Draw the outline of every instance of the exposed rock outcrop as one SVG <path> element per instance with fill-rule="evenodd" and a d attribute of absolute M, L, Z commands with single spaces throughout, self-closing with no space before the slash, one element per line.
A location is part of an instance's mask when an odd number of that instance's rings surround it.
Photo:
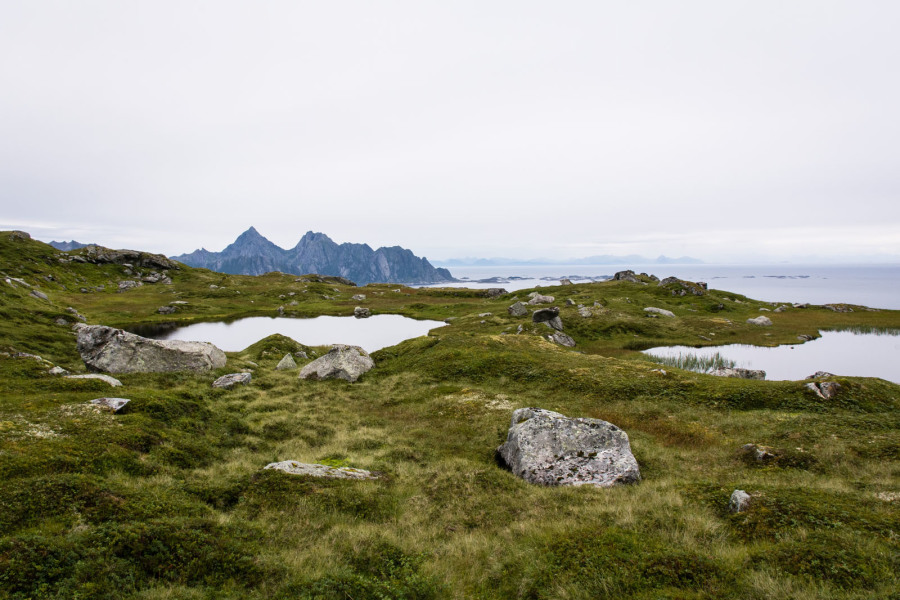
<path fill-rule="evenodd" d="M 668 310 L 655 307 L 647 307 L 643 309 L 645 313 L 660 315 L 660 316 L 673 318 L 675 315 L 674 313 Z"/>
<path fill-rule="evenodd" d="M 368 480 L 379 478 L 370 471 L 348 467 L 335 467 L 319 464 L 311 464 L 288 460 L 269 464 L 263 468 L 276 470 L 293 475 L 300 475 L 304 476 L 343 479 Z"/>
<path fill-rule="evenodd" d="M 764 380 L 766 376 L 766 372 L 763 370 L 755 370 L 740 368 L 720 367 L 710 372 L 711 375 L 722 377 L 749 379 L 758 380 Z"/>
<path fill-rule="evenodd" d="M 95 405 L 115 413 L 120 411 L 123 407 L 131 401 L 129 399 L 108 397 L 104 397 L 91 400 L 89 404 Z"/>
<path fill-rule="evenodd" d="M 308 379 L 315 380 L 331 378 L 339 378 L 351 382 L 357 381 L 359 377 L 374 367 L 374 362 L 362 348 L 355 346 L 335 344 L 328 353 L 304 366 L 299 375 L 300 379 Z"/>
<path fill-rule="evenodd" d="M 211 343 L 173 340 L 153 340 L 107 326 L 76 324 L 77 348 L 86 366 L 92 370 L 113 373 L 148 372 L 205 371 L 225 366 L 226 360 L 224 352 Z"/>
<path fill-rule="evenodd" d="M 591 485 L 599 487 L 608 487 L 618 484 L 639 482 L 640 478 L 638 465 L 631 451 L 627 433 L 612 424 L 598 419 L 570 418 L 552 411 L 536 408 L 523 408 L 514 411 L 506 442 L 497 449 L 498 455 L 514 474 L 532 483 L 547 485 Z"/>

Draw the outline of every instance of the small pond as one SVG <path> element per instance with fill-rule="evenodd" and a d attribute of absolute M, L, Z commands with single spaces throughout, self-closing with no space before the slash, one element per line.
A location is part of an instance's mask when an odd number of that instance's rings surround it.
<path fill-rule="evenodd" d="M 443 326 L 443 322 L 431 320 L 417 320 L 399 315 L 376 315 L 368 318 L 321 316 L 313 318 L 250 317 L 227 322 L 209 322 L 192 324 L 180 327 L 148 326 L 132 328 L 132 332 L 151 338 L 210 342 L 225 351 L 239 351 L 272 334 L 282 334 L 308 346 L 319 346 L 339 343 L 359 346 L 370 353 L 383 348 L 395 345 L 405 340 L 426 335 L 432 329 Z"/>
<path fill-rule="evenodd" d="M 736 363 L 735 367 L 765 370 L 767 380 L 801 380 L 818 371 L 826 371 L 836 375 L 870 377 L 877 377 L 900 384 L 900 332 L 894 331 L 886 333 L 856 333 L 849 331 L 821 331 L 821 338 L 801 344 L 770 347 L 744 345 L 728 345 L 697 348 L 686 346 L 657 347 L 644 351 L 645 354 L 661 357 L 695 356 L 701 359 L 711 359 L 717 354 Z"/>

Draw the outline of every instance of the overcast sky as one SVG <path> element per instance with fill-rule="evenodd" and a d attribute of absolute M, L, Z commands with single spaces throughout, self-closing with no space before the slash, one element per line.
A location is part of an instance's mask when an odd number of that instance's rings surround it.
<path fill-rule="evenodd" d="M 750 2 L 459 1 L 173 2 L 0 0 L 0 229 L 23 229 L 40 239 L 69 239 L 176 254 L 202 247 L 219 251 L 250 225 L 281 246 L 292 247 L 307 230 L 322 231 L 337 241 L 402 246 L 433 259 L 467 256 L 580 257 L 598 254 L 692 255 L 710 261 L 800 260 L 804 257 L 900 257 L 900 3 L 893 0 Z"/>

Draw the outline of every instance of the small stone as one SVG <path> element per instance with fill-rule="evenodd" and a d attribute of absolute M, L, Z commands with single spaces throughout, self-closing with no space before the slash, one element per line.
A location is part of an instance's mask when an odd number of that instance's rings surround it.
<path fill-rule="evenodd" d="M 220 377 L 213 382 L 212 387 L 216 388 L 229 389 L 237 385 L 245 385 L 251 382 L 252 376 L 250 373 L 232 373 Z"/>
<path fill-rule="evenodd" d="M 484 312 L 486 313 L 480 313 L 478 316 L 483 318 L 493 316 L 492 313 L 488 312 Z"/>
<path fill-rule="evenodd" d="M 366 295 L 364 294 L 356 294 L 351 297 L 352 300 L 357 301 L 362 301 L 366 300 Z"/>
<path fill-rule="evenodd" d="M 739 513 L 747 511 L 749 509 L 751 498 L 745 491 L 736 489 L 732 493 L 729 504 L 729 511 L 733 513 Z"/>
<path fill-rule="evenodd" d="M 586 318 L 590 318 L 593 314 L 590 308 L 584 307 L 582 307 L 578 309 L 578 313 L 581 317 Z"/>
<path fill-rule="evenodd" d="M 158 314 L 170 314 L 175 313 L 177 309 L 176 308 L 175 306 L 162 306 L 157 309 Z"/>
<path fill-rule="evenodd" d="M 369 308 L 356 306 L 354 309 L 354 317 L 358 319 L 371 317 L 371 311 Z"/>
<path fill-rule="evenodd" d="M 114 413 L 118 412 L 130 401 L 129 399 L 119 398 L 105 397 L 91 400 L 90 404 L 99 406 L 109 410 Z"/>
<path fill-rule="evenodd" d="M 69 323 L 66 319 L 59 317 L 61 318 L 57 318 L 54 322 L 58 325 L 62 326 L 66 326 L 70 324 Z"/>
<path fill-rule="evenodd" d="M 576 343 L 573 338 L 566 334 L 558 330 L 557 332 L 547 337 L 549 340 L 560 345 L 568 347 L 574 347 Z"/>
<path fill-rule="evenodd" d="M 308 354 L 304 351 L 298 351 L 294 353 L 295 357 L 303 359 L 308 359 Z"/>
<path fill-rule="evenodd" d="M 58 366 L 54 366 L 53 368 L 49 369 L 48 373 L 52 375 L 66 375 L 70 372 L 63 368 Z"/>
<path fill-rule="evenodd" d="M 562 278 L 561 280 L 560 278 L 560 285 L 573 285 L 570 279 L 566 278 Z"/>
<path fill-rule="evenodd" d="M 831 373 L 823 371 L 817 371 L 817 372 L 805 378 L 808 379 L 812 379 L 825 378 L 834 377 L 835 375 Z"/>
<path fill-rule="evenodd" d="M 32 290 L 29 295 L 36 298 L 47 301 L 49 300 L 48 296 L 42 292 L 41 292 L 37 290 Z"/>

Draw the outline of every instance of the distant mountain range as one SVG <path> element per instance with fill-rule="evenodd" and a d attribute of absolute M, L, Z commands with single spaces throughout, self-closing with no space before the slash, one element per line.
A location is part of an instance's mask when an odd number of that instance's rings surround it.
<path fill-rule="evenodd" d="M 293 249 L 283 249 L 262 236 L 254 227 L 250 227 L 221 252 L 211 252 L 202 248 L 191 253 L 169 257 L 190 266 L 210 269 L 219 272 L 234 274 L 258 275 L 274 271 L 300 275 L 313 273 L 321 275 L 345 277 L 360 285 L 376 282 L 405 283 L 439 283 L 456 281 L 447 269 L 434 267 L 424 258 L 416 257 L 411 251 L 397 246 L 373 249 L 366 244 L 336 243 L 323 233 L 307 232 Z"/>
<path fill-rule="evenodd" d="M 83 248 L 90 244 L 84 244 L 73 240 L 71 241 L 53 241 L 49 242 L 49 245 L 61 251 L 68 251 Z"/>
<path fill-rule="evenodd" d="M 654 259 L 638 255 L 619 256 L 615 255 L 597 255 L 584 258 L 573 258 L 561 260 L 541 258 L 529 259 L 495 258 L 457 258 L 438 261 L 434 261 L 434 264 L 447 267 L 484 266 L 527 266 L 580 265 L 639 265 L 662 264 L 705 264 L 702 260 L 686 256 L 673 258 L 662 255 Z"/>

